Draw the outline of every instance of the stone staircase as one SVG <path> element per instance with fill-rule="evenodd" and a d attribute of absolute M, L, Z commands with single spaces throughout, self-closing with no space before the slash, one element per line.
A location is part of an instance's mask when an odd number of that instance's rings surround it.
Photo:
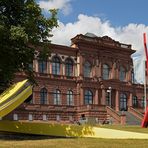
<path fill-rule="evenodd" d="M 136 117 L 131 113 L 127 111 L 123 111 L 125 112 L 119 112 L 120 114 L 123 113 L 126 115 L 126 124 L 129 125 L 141 125 L 141 120 Z"/>

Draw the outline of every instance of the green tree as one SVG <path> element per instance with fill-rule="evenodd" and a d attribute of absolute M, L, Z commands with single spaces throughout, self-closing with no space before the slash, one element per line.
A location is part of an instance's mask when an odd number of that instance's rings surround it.
<path fill-rule="evenodd" d="M 49 11 L 49 18 L 44 17 L 44 16 L 41 9 L 37 3 L 33 0 L 0 0 L 0 90 L 3 90 L 8 87 L 8 86 L 12 81 L 14 77 L 16 72 L 23 71 L 25 72 L 29 79 L 30 79 L 34 80 L 33 75 L 33 73 L 29 66 L 30 63 L 32 63 L 35 53 L 35 48 L 38 46 L 43 46 L 45 50 L 42 51 L 44 52 L 40 55 L 48 56 L 49 52 L 47 47 L 50 42 L 49 38 L 52 36 L 51 31 L 53 28 L 58 26 L 57 21 L 57 10 L 54 9 Z"/>

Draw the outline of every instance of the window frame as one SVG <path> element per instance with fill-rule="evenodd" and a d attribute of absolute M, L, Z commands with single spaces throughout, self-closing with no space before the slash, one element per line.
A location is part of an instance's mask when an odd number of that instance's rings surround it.
<path fill-rule="evenodd" d="M 102 72 L 102 76 L 104 80 L 108 80 L 110 75 L 110 68 L 108 64 L 103 64 Z M 105 66 L 107 67 L 104 67 Z"/>
<path fill-rule="evenodd" d="M 61 105 L 61 91 L 57 89 L 55 91 L 54 89 L 53 96 L 54 105 Z"/>
<path fill-rule="evenodd" d="M 91 77 L 91 66 L 90 62 L 86 61 L 84 64 L 84 68 L 83 73 L 84 71 L 84 77 Z"/>
<path fill-rule="evenodd" d="M 84 93 L 84 104 L 87 105 L 93 104 L 93 94 L 91 90 L 85 90 Z"/>
<path fill-rule="evenodd" d="M 56 56 L 52 58 L 52 74 L 55 75 L 60 75 L 61 65 L 61 61 L 59 57 Z"/>
<path fill-rule="evenodd" d="M 38 72 L 41 73 L 47 73 L 47 60 L 38 60 Z"/>
<path fill-rule="evenodd" d="M 66 95 L 67 101 L 67 105 L 71 106 L 74 105 L 73 96 L 73 91 L 72 90 L 68 90 Z"/>
<path fill-rule="evenodd" d="M 65 75 L 68 76 L 73 76 L 73 66 L 74 64 L 72 59 L 71 58 L 67 58 L 65 61 Z"/>
<path fill-rule="evenodd" d="M 47 101 L 48 95 L 47 97 L 48 92 L 46 88 L 42 88 L 40 91 L 40 104 L 43 105 L 47 104 L 49 102 Z"/>

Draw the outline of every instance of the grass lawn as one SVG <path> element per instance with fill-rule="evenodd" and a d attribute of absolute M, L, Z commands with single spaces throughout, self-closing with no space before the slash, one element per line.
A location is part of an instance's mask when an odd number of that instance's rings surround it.
<path fill-rule="evenodd" d="M 97 127 L 106 128 L 113 129 L 127 131 L 136 132 L 143 133 L 147 133 L 148 135 L 148 128 L 142 128 L 139 126 L 134 126 L 124 125 L 126 126 L 118 125 L 102 125 Z"/>
<path fill-rule="evenodd" d="M 4 134 L 6 135 L 0 134 L 0 148 L 3 147 L 5 148 L 10 147 L 16 148 L 18 147 L 22 148 L 26 147 L 26 148 L 30 147 L 32 148 L 37 147 L 41 148 L 39 147 L 60 148 L 147 148 L 148 146 L 148 140 L 127 139 L 122 140 L 112 139 L 105 139 L 85 138 L 57 138 L 42 136 L 35 136 L 19 134 L 10 135 Z M 148 128 L 142 128 L 138 126 L 127 126 L 109 125 L 102 125 L 104 126 L 99 126 L 99 127 L 115 129 L 130 131 L 146 133 L 148 133 Z"/>
<path fill-rule="evenodd" d="M 31 148 L 35 147 L 44 148 L 42 147 L 57 148 L 144 148 L 148 147 L 148 140 L 118 140 L 114 139 L 112 140 L 106 139 L 102 139 L 84 138 L 51 138 L 45 139 L 41 138 L 40 141 L 37 137 L 37 139 L 29 140 L 25 137 L 24 139 L 19 139 L 15 138 L 11 139 L 4 139 L 0 140 L 0 147 L 9 148 L 14 147 L 12 148 L 18 147 L 23 148 L 27 147 L 25 148 L 31 147 Z"/>

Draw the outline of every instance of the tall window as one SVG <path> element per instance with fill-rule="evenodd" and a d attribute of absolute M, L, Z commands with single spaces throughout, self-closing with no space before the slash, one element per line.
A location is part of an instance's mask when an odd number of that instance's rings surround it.
<path fill-rule="evenodd" d="M 52 60 L 52 74 L 59 75 L 60 73 L 60 59 L 58 57 L 54 57 Z"/>
<path fill-rule="evenodd" d="M 127 98 L 126 94 L 122 93 L 120 95 L 120 111 L 127 111 Z"/>
<path fill-rule="evenodd" d="M 93 95 L 91 91 L 89 90 L 85 90 L 84 97 L 84 104 L 92 104 L 93 102 Z"/>
<path fill-rule="evenodd" d="M 73 101 L 73 93 L 70 89 L 68 92 L 67 90 L 67 105 L 73 105 L 74 104 Z"/>
<path fill-rule="evenodd" d="M 108 65 L 107 64 L 103 64 L 103 79 L 107 80 L 108 78 L 109 80 L 109 75 L 110 69 Z"/>
<path fill-rule="evenodd" d="M 125 68 L 121 66 L 119 72 L 119 77 L 120 81 L 124 81 L 125 80 L 126 74 Z"/>
<path fill-rule="evenodd" d="M 42 88 L 40 92 L 40 104 L 47 104 L 47 89 L 46 88 Z"/>
<path fill-rule="evenodd" d="M 90 77 L 91 69 L 91 64 L 88 62 L 87 61 L 84 65 L 84 77 Z"/>
<path fill-rule="evenodd" d="M 110 104 L 110 96 L 109 92 L 106 92 L 106 105 L 109 106 Z"/>
<path fill-rule="evenodd" d="M 143 96 L 141 100 L 141 107 L 144 108 L 145 106 L 145 97 Z"/>
<path fill-rule="evenodd" d="M 138 100 L 137 96 L 133 96 L 133 102 L 132 100 L 133 104 L 133 107 L 138 107 Z"/>
<path fill-rule="evenodd" d="M 57 90 L 54 90 L 53 96 L 54 98 L 54 105 L 60 105 L 61 103 L 61 99 L 60 94 L 61 94 L 59 90 L 55 89 Z"/>
<path fill-rule="evenodd" d="M 67 60 L 66 58 L 65 65 L 65 72 L 66 76 L 72 76 L 73 74 L 73 62 L 69 57 Z"/>
<path fill-rule="evenodd" d="M 47 71 L 47 61 L 39 60 L 39 73 L 46 73 Z"/>

